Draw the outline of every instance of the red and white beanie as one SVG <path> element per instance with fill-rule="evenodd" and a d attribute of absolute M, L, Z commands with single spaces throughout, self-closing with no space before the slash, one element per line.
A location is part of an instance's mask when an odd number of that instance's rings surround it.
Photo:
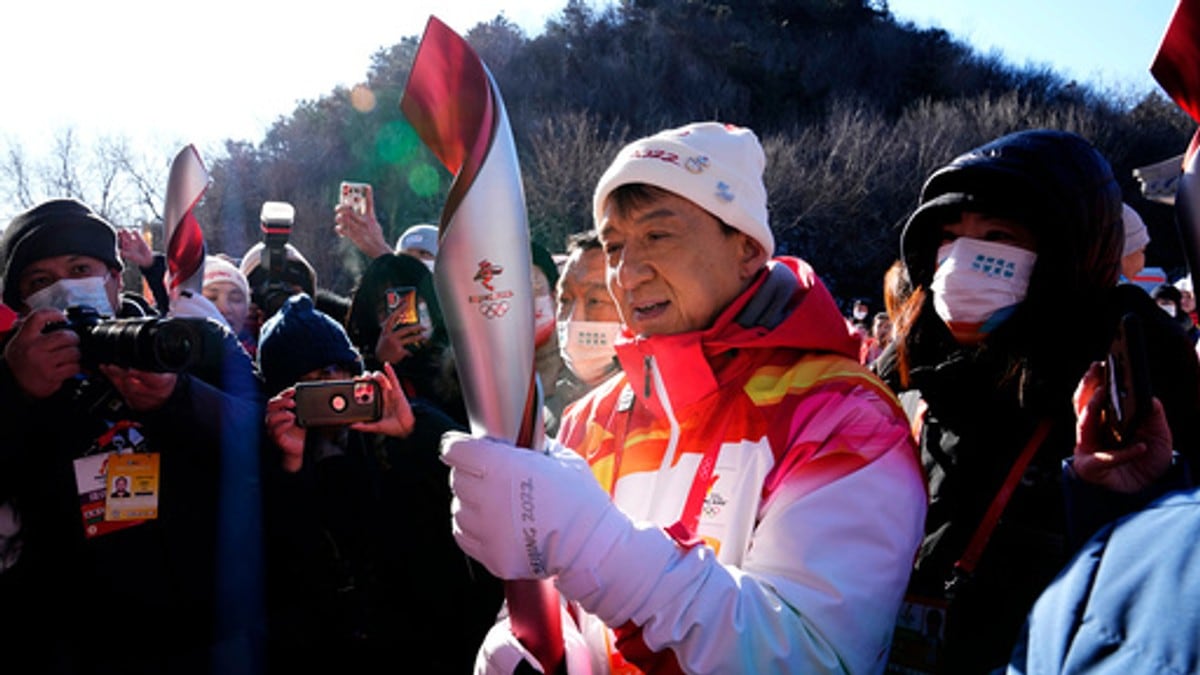
<path fill-rule="evenodd" d="M 211 255 L 206 257 L 204 264 L 203 286 L 206 287 L 211 284 L 219 282 L 231 282 L 244 293 L 246 298 L 250 297 L 249 284 L 246 277 L 239 268 L 223 258 Z"/>
<path fill-rule="evenodd" d="M 594 223 L 599 227 L 606 201 L 611 192 L 623 185 L 637 183 L 653 185 L 688 199 L 729 225 L 758 241 L 770 256 L 774 254 L 774 238 L 769 225 L 766 190 L 763 181 L 765 158 L 763 149 L 754 132 L 747 128 L 714 122 L 702 122 L 660 132 L 625 145 L 600 179 L 593 197 Z"/>

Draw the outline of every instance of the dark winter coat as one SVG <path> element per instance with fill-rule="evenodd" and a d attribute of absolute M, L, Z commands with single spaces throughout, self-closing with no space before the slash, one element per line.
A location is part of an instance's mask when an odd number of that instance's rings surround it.
<path fill-rule="evenodd" d="M 1083 138 L 1059 132 L 1041 131 L 1012 134 L 963 155 L 932 175 L 902 236 L 902 252 L 916 286 L 927 288 L 933 276 L 933 257 L 940 240 L 940 226 L 968 210 L 1011 218 L 1028 226 L 1037 238 L 1037 259 L 1025 301 L 980 347 L 959 346 L 934 311 L 929 293 L 917 319 L 880 360 L 876 370 L 894 387 L 911 390 L 925 401 L 919 440 L 930 493 L 925 539 L 917 559 L 910 592 L 945 599 L 954 568 L 1017 457 L 1042 419 L 1052 420 L 1052 430 L 1023 475 L 985 549 L 974 576 L 954 586 L 945 625 L 946 673 L 982 673 L 1004 665 L 1030 606 L 1069 557 L 1060 464 L 1074 449 L 1072 392 L 1090 363 L 1104 358 L 1121 315 L 1131 311 L 1141 317 L 1146 330 L 1153 390 L 1165 406 L 1179 448 L 1193 448 L 1200 437 L 1200 367 L 1187 339 L 1141 289 L 1115 285 L 1122 243 L 1120 193 L 1107 163 Z M 906 386 L 900 376 L 901 352 L 908 369 Z"/>

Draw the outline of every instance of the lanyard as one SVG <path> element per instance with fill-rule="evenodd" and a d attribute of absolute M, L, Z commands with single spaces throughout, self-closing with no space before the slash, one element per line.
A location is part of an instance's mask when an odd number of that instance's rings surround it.
<path fill-rule="evenodd" d="M 677 543 L 686 548 L 690 548 L 702 542 L 696 535 L 704 502 L 712 485 L 716 462 L 724 437 L 724 425 L 721 426 L 722 431 L 704 452 L 692 482 L 679 519 L 664 529 Z M 616 484 L 620 478 L 620 470 L 625 451 L 625 444 L 628 437 L 634 413 L 635 406 L 631 404 L 624 412 L 626 420 L 614 438 L 614 460 L 611 485 L 607 486 L 611 495 L 615 492 Z"/>

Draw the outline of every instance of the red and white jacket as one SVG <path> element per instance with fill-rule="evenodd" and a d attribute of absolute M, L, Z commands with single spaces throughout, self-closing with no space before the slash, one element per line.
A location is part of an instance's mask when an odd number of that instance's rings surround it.
<path fill-rule="evenodd" d="M 644 338 L 626 334 L 616 347 L 623 371 L 568 408 L 557 440 L 583 455 L 618 507 L 636 521 L 654 522 L 690 551 L 668 569 L 627 569 L 628 575 L 659 575 L 663 580 L 637 605 L 601 619 L 584 614 L 579 619 L 597 672 L 629 673 L 644 672 L 879 672 L 883 669 L 893 627 L 923 529 L 926 493 L 905 416 L 888 388 L 858 363 L 858 347 L 829 293 L 804 261 L 780 257 L 706 331 Z"/>

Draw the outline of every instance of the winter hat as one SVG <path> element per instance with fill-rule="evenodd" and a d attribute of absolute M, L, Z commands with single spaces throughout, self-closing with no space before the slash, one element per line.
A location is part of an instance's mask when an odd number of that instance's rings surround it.
<path fill-rule="evenodd" d="M 438 239 L 439 233 L 437 227 L 429 224 L 419 224 L 410 227 L 404 231 L 397 241 L 395 252 L 400 253 L 407 249 L 419 249 L 427 251 L 435 256 L 438 252 Z"/>
<path fill-rule="evenodd" d="M 669 130 L 632 142 L 623 148 L 601 178 L 594 193 L 593 204 L 594 220 L 598 228 L 608 196 L 622 185 L 640 183 L 656 186 L 690 200 L 727 224 L 759 242 L 770 257 L 775 252 L 774 239 L 769 225 L 766 190 L 763 181 L 765 162 L 764 152 L 754 132 L 746 128 L 714 122 L 703 122 Z"/>
<path fill-rule="evenodd" d="M 1176 281 L 1173 285 L 1182 293 L 1194 293 L 1192 277 L 1190 274 Z"/>
<path fill-rule="evenodd" d="M 1147 228 L 1139 213 L 1126 203 L 1122 203 L 1122 219 L 1124 230 L 1124 244 L 1123 255 L 1127 256 L 1143 249 L 1149 244 L 1150 238 Z"/>
<path fill-rule="evenodd" d="M 309 262 L 292 244 L 288 243 L 285 247 L 285 254 L 286 262 L 284 270 L 284 280 L 295 284 L 300 287 L 311 296 L 316 294 L 317 278 L 316 271 Z M 252 288 L 258 288 L 267 282 L 267 270 L 260 266 L 264 247 L 263 242 L 256 242 L 243 256 L 239 269 L 246 278 Z"/>
<path fill-rule="evenodd" d="M 56 199 L 45 202 L 16 216 L 4 231 L 0 244 L 0 259 L 3 265 L 3 302 L 11 307 L 20 307 L 23 299 L 19 297 L 18 283 L 21 274 L 28 265 L 39 260 L 60 255 L 86 255 L 102 261 L 111 268 L 119 270 L 123 267 L 118 254 L 116 232 L 113 226 L 81 202 L 73 199 Z"/>
<path fill-rule="evenodd" d="M 249 298 L 250 294 L 249 283 L 245 275 L 235 266 L 224 258 L 216 256 L 206 256 L 204 265 L 203 288 L 218 282 L 231 282 Z"/>
<path fill-rule="evenodd" d="M 296 383 L 301 376 L 314 370 L 336 365 L 357 374 L 362 372 L 360 353 L 353 347 L 342 325 L 327 315 L 315 309 L 311 298 L 303 294 L 296 294 L 287 299 L 279 311 L 266 321 L 261 330 L 257 354 L 258 364 L 270 396 Z"/>

